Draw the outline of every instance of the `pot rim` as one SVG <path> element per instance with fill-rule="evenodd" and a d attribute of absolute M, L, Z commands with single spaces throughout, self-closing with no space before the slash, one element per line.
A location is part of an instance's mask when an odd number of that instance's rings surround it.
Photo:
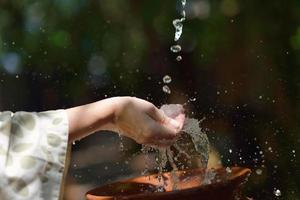
<path fill-rule="evenodd" d="M 226 167 L 219 167 L 217 168 L 207 169 L 201 168 L 182 170 L 177 171 L 177 173 L 191 173 L 208 171 L 212 171 L 218 174 L 222 174 L 226 173 L 229 176 L 224 180 L 219 182 L 215 182 L 212 184 L 201 185 L 189 188 L 162 192 L 154 192 L 150 195 L 154 197 L 159 197 L 167 195 L 174 195 L 179 193 L 177 192 L 184 193 L 189 193 L 200 189 L 205 190 L 209 188 L 218 188 L 223 187 L 230 183 L 236 185 L 236 186 L 241 185 L 245 182 L 246 178 L 250 175 L 251 171 L 249 168 L 237 167 L 231 167 L 231 173 L 226 172 Z M 123 196 L 121 195 L 96 195 L 90 194 L 95 191 L 105 186 L 111 185 L 119 183 L 138 183 L 151 184 L 146 181 L 138 180 L 144 177 L 154 177 L 158 176 L 157 172 L 156 174 L 152 174 L 141 176 L 136 177 L 124 180 L 118 181 L 98 187 L 91 190 L 86 193 L 87 199 L 96 198 L 103 200 L 120 199 L 124 198 L 129 199 L 142 197 L 150 193 L 140 193 Z M 166 172 L 162 175 L 170 176 L 171 172 Z"/>

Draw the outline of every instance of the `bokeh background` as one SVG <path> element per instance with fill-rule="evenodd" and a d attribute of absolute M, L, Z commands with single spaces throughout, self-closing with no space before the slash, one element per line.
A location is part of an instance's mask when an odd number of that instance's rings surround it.
<path fill-rule="evenodd" d="M 209 137 L 212 147 L 213 165 L 236 166 L 250 167 L 254 171 L 244 191 L 247 196 L 260 200 L 275 199 L 300 200 L 300 168 L 298 156 L 300 145 L 300 1 L 296 0 L 242 0 L 188 0 L 186 9 L 188 19 L 184 24 L 184 31 L 181 40 L 183 61 L 179 62 L 175 59 L 177 55 L 170 52 L 170 47 L 174 42 L 174 29 L 171 21 L 180 16 L 180 2 L 173 0 L 45 0 L 41 1 L 27 0 L 0 0 L 0 110 L 13 110 L 39 111 L 71 107 L 114 96 L 129 95 L 146 99 L 158 106 L 167 103 L 186 103 L 187 114 L 198 119 L 206 118 L 202 125 Z M 84 199 L 83 195 L 87 190 L 105 183 L 140 174 L 145 158 L 142 156 L 133 156 L 141 147 L 132 141 L 112 133 L 97 133 L 74 144 L 71 164 L 65 190 L 65 199 L 70 200 Z M 163 85 L 162 78 L 167 74 L 172 77 L 171 94 L 165 94 L 162 90 Z M 277 196 L 273 193 L 278 189 L 282 193 Z"/>

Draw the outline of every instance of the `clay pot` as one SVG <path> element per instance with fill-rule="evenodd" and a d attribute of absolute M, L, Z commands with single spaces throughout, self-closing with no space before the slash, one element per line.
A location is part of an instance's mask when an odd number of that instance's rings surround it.
<path fill-rule="evenodd" d="M 250 174 L 250 170 L 245 168 L 233 167 L 231 171 L 221 168 L 207 171 L 202 169 L 197 169 L 182 171 L 178 171 L 175 176 L 170 173 L 163 173 L 163 181 L 159 181 L 156 175 L 144 176 L 110 184 L 89 191 L 86 195 L 87 200 L 123 200 L 127 199 L 134 200 L 158 200 L 156 199 L 165 200 L 194 200 L 198 199 L 205 200 L 233 200 L 238 196 L 242 183 L 246 182 L 247 178 Z M 174 177 L 177 177 L 177 184 L 176 189 L 174 189 Z M 158 188 L 160 185 L 160 190 L 158 193 Z"/>

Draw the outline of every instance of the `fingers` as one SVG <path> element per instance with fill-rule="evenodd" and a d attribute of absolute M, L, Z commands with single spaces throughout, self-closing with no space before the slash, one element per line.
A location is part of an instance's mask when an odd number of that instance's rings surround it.
<path fill-rule="evenodd" d="M 179 129 L 182 129 L 185 119 L 184 109 L 182 105 L 178 104 L 172 104 L 168 105 L 164 105 L 160 108 L 164 113 L 166 115 L 170 118 L 176 121 L 179 126 Z M 172 122 L 171 120 L 170 122 Z"/>
<path fill-rule="evenodd" d="M 118 126 L 124 133 L 124 134 L 133 139 L 139 143 L 163 147 L 172 145 L 175 141 L 183 125 L 184 118 L 184 114 L 182 110 L 182 106 L 175 105 L 172 107 L 168 107 L 167 110 L 176 111 L 169 114 L 171 115 L 169 116 L 163 112 L 166 110 L 161 110 L 156 107 L 151 103 L 141 99 L 135 98 L 129 98 L 129 103 L 125 104 L 127 109 L 123 109 L 119 117 Z"/>
<path fill-rule="evenodd" d="M 164 111 L 160 110 L 153 105 L 151 104 L 147 111 L 146 111 L 149 116 L 154 120 L 160 123 L 162 124 L 160 125 L 164 125 L 170 128 L 171 129 L 175 129 L 175 131 L 180 131 L 181 127 L 182 129 L 182 124 L 176 120 L 171 118 L 164 114 Z"/>
<path fill-rule="evenodd" d="M 164 122 L 166 117 L 167 117 L 164 113 L 164 112 L 155 107 L 153 104 L 150 103 L 147 105 L 146 112 L 153 120 L 163 123 Z"/>
<path fill-rule="evenodd" d="M 175 118 L 179 115 L 183 114 L 184 113 L 184 109 L 182 105 L 178 104 L 170 104 L 168 105 L 164 105 L 159 109 L 161 110 L 169 117 L 174 119 Z"/>
<path fill-rule="evenodd" d="M 140 141 L 143 143 L 150 144 L 155 144 L 159 146 L 168 146 L 175 142 L 176 136 L 177 136 L 179 131 L 175 130 L 177 129 L 170 128 L 161 124 L 156 121 L 152 119 L 148 119 L 148 120 L 147 124 L 148 128 L 144 129 L 144 141 Z"/>

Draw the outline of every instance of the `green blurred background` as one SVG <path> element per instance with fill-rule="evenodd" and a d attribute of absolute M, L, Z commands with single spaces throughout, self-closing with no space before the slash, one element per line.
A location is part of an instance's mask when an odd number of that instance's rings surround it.
<path fill-rule="evenodd" d="M 245 166 L 254 170 L 245 190 L 246 195 L 260 200 L 273 199 L 300 200 L 300 175 L 298 154 L 300 147 L 300 1 L 296 0 L 250 0 L 188 0 L 186 11 L 188 20 L 184 23 L 184 31 L 181 40 L 183 61 L 177 63 L 176 56 L 168 50 L 173 43 L 174 31 L 172 20 L 179 17 L 181 3 L 174 0 L 45 0 L 41 1 L 25 0 L 0 0 L 0 110 L 13 110 L 38 111 L 65 108 L 91 102 L 112 96 L 129 95 L 146 99 L 158 106 L 167 103 L 185 103 L 194 98 L 185 106 L 189 116 L 206 119 L 202 124 L 208 135 L 214 150 L 224 166 Z M 70 200 L 83 199 L 83 194 L 89 189 L 101 184 L 134 175 L 138 170 L 133 167 L 137 161 L 130 156 L 139 146 L 123 137 L 126 151 L 120 153 L 119 148 L 120 139 L 114 134 L 96 134 L 73 145 L 73 156 L 66 186 L 66 199 Z M 167 73 L 173 80 L 169 86 L 173 92 L 169 96 L 162 91 L 162 79 Z M 282 192 L 278 198 L 273 192 L 278 189 Z"/>

